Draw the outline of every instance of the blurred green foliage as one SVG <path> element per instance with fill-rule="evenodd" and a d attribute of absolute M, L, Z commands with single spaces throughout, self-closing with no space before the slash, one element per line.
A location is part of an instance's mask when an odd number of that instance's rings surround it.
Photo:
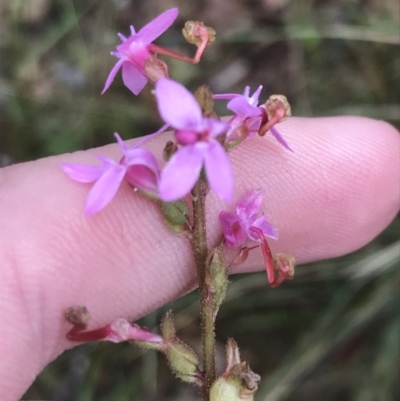
<path fill-rule="evenodd" d="M 264 85 L 264 97 L 274 92 L 288 95 L 294 114 L 310 116 L 354 114 L 386 120 L 400 128 L 400 100 L 399 3 L 395 0 L 308 1 L 304 0 L 211 0 L 207 1 L 113 0 L 0 0 L 0 165 L 102 145 L 113 141 L 112 133 L 118 131 L 124 139 L 149 134 L 161 125 L 149 87 L 136 99 L 124 88 L 119 75 L 106 95 L 100 96 L 104 81 L 115 60 L 109 53 L 118 41 L 116 32 L 127 33 L 130 24 L 140 27 L 167 7 L 179 6 L 181 13 L 175 26 L 161 37 L 159 43 L 187 54 L 195 52 L 180 36 L 181 25 L 188 19 L 203 20 L 217 30 L 217 41 L 208 49 L 200 66 L 189 66 L 178 61 L 168 61 L 172 75 L 193 89 L 206 82 L 216 92 L 241 92 L 245 85 Z M 359 252 L 337 259 L 311 264 L 298 269 L 295 280 L 275 290 L 266 289 L 264 277 L 257 274 L 235 277 L 217 321 L 220 360 L 226 338 L 232 336 L 239 342 L 243 354 L 255 371 L 262 375 L 262 385 L 257 396 L 258 401 L 346 400 L 357 401 L 388 401 L 400 399 L 398 380 L 400 375 L 399 264 L 398 219 L 379 238 Z M 51 399 L 57 401 L 199 400 L 196 390 L 177 382 L 157 355 L 125 344 L 88 344 L 66 352 L 41 374 L 26 395 L 26 399 Z M 173 308 L 176 312 L 180 336 L 196 349 L 199 343 L 196 294 L 190 294 L 143 319 L 143 324 L 155 328 L 164 311 Z"/>

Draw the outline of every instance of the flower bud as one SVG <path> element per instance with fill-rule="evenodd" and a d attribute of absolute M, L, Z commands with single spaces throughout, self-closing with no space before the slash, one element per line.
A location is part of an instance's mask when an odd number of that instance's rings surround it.
<path fill-rule="evenodd" d="M 214 307 L 214 316 L 215 316 L 226 295 L 229 282 L 228 279 L 228 266 L 226 261 L 224 255 L 223 251 L 221 247 L 217 247 L 214 251 L 212 258 L 210 263 L 209 274 L 206 278 L 206 284 L 208 287 L 208 291 L 213 295 Z"/>
<path fill-rule="evenodd" d="M 199 362 L 199 358 L 191 348 L 176 337 L 172 313 L 170 310 L 164 317 L 161 325 L 165 346 L 163 351 L 170 367 L 174 374 L 184 382 L 196 384 L 201 386 L 203 381 L 202 374 L 198 366 Z"/>
<path fill-rule="evenodd" d="M 195 352 L 187 345 L 182 342 L 176 337 L 171 343 L 167 344 L 165 355 L 169 365 L 171 369 L 175 374 L 179 378 L 183 381 L 189 383 L 197 384 L 201 385 L 201 373 L 198 366 L 199 362 L 199 359 Z"/>
<path fill-rule="evenodd" d="M 172 141 L 168 141 L 165 146 L 163 150 L 163 157 L 164 161 L 168 162 L 172 156 L 172 155 L 176 153 L 178 149 L 177 145 L 173 142 Z"/>
<path fill-rule="evenodd" d="M 187 230 L 188 226 L 189 209 L 185 201 L 181 200 L 179 200 L 172 202 L 161 202 L 161 210 L 168 226 L 173 232 L 178 234 L 183 232 L 183 231 Z"/>
<path fill-rule="evenodd" d="M 209 88 L 204 85 L 200 87 L 195 91 L 194 96 L 201 108 L 203 116 L 209 118 L 214 118 L 218 119 L 218 115 L 214 112 L 214 103 L 213 94 Z"/>

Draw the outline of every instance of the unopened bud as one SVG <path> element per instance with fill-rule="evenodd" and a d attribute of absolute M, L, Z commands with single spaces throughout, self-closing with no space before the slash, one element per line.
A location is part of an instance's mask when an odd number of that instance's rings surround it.
<path fill-rule="evenodd" d="M 217 118 L 218 120 L 218 116 L 214 111 L 214 103 L 213 94 L 209 88 L 204 85 L 200 87 L 195 91 L 194 96 L 201 108 L 203 116 L 209 118 Z"/>
<path fill-rule="evenodd" d="M 177 145 L 172 141 L 168 141 L 165 146 L 163 150 L 163 158 L 165 162 L 168 162 L 172 156 L 172 155 L 176 153 L 178 149 Z"/>
<path fill-rule="evenodd" d="M 165 354 L 169 365 L 171 369 L 175 374 L 179 378 L 185 382 L 196 384 L 200 384 L 201 378 L 201 373 L 198 366 L 199 364 L 199 359 L 195 352 L 190 347 L 179 340 L 180 339 L 175 338 L 172 342 L 167 344 Z"/>
<path fill-rule="evenodd" d="M 166 222 L 168 226 L 173 232 L 178 234 L 183 232 L 183 231 L 187 230 L 188 226 L 189 209 L 185 201 L 181 200 L 170 202 L 161 202 L 161 210 L 165 218 Z"/>
<path fill-rule="evenodd" d="M 172 311 L 168 311 L 163 318 L 160 325 L 162 334 L 163 334 L 163 338 L 167 341 L 169 341 L 176 337 L 175 328 L 174 326 L 173 315 Z"/>
<path fill-rule="evenodd" d="M 168 67 L 166 63 L 162 60 L 152 55 L 146 59 L 144 63 L 144 68 L 147 76 L 151 81 L 156 82 L 161 78 L 169 78 L 168 71 Z"/>
<path fill-rule="evenodd" d="M 226 295 L 229 283 L 228 278 L 228 266 L 224 256 L 224 253 L 222 247 L 217 247 L 214 251 L 210 264 L 209 273 L 206 277 L 206 283 L 209 292 L 213 295 L 214 307 L 214 316 L 215 316 Z"/>
<path fill-rule="evenodd" d="M 199 359 L 196 353 L 191 348 L 176 337 L 172 314 L 170 310 L 165 316 L 161 324 L 161 328 L 165 344 L 164 353 L 171 369 L 177 377 L 186 382 L 195 384 L 202 385 L 202 374 L 198 366 L 199 364 Z"/>
<path fill-rule="evenodd" d="M 205 40 L 208 40 L 206 44 L 210 44 L 215 41 L 216 33 L 214 29 L 210 27 L 205 26 L 203 22 L 195 21 L 186 21 L 184 28 L 182 30 L 183 35 L 189 44 L 193 44 L 199 47 L 203 44 Z"/>

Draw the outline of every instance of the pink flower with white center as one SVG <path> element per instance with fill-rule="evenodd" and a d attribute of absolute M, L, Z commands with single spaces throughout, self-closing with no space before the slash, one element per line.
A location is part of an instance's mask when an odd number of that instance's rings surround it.
<path fill-rule="evenodd" d="M 216 138 L 228 130 L 229 125 L 217 120 L 203 117 L 200 106 L 192 94 L 183 85 L 168 79 L 162 78 L 156 82 L 155 91 L 159 112 L 164 121 L 174 128 L 177 141 L 182 146 L 172 157 L 161 173 L 159 188 L 159 195 L 165 201 L 173 201 L 181 198 L 188 194 L 198 179 L 202 168 L 204 166 L 209 185 L 220 198 L 227 202 L 232 201 L 234 184 L 232 168 L 228 157 L 223 147 Z"/>
<path fill-rule="evenodd" d="M 231 121 L 232 128 L 228 134 L 228 137 L 235 134 L 234 130 L 238 128 L 243 124 L 246 124 L 249 134 L 247 138 L 252 138 L 259 131 L 261 124 L 269 120 L 266 111 L 265 106 L 258 106 L 258 102 L 259 96 L 262 90 L 262 86 L 260 85 L 251 97 L 250 94 L 250 87 L 246 86 L 243 94 L 217 94 L 212 97 L 215 99 L 225 99 L 230 100 L 227 105 L 228 109 L 235 113 L 235 115 Z M 279 143 L 289 150 L 292 150 L 282 136 L 275 126 L 272 126 L 268 129 Z"/>
<path fill-rule="evenodd" d="M 157 162 L 154 155 L 149 151 L 145 149 L 138 148 L 142 141 L 129 148 L 128 149 L 118 134 L 114 133 L 124 155 L 118 163 L 111 159 L 100 156 L 96 156 L 102 161 L 102 166 L 92 166 L 69 163 L 64 163 L 60 166 L 66 174 L 72 179 L 79 182 L 88 183 L 96 182 L 89 193 L 86 204 L 85 215 L 89 216 L 103 209 L 115 196 L 123 180 L 127 181 L 133 187 L 138 188 L 151 193 L 156 194 L 158 185 L 159 173 Z"/>
<path fill-rule="evenodd" d="M 277 239 L 278 237 L 276 229 L 267 221 L 264 215 L 258 217 L 259 209 L 261 204 L 264 191 L 251 191 L 239 201 L 236 207 L 236 213 L 222 211 L 219 216 L 222 229 L 226 244 L 230 247 L 239 247 L 248 239 L 255 241 L 260 242 L 259 230 L 261 230 L 262 235 L 270 238 Z"/>
<path fill-rule="evenodd" d="M 123 43 L 118 45 L 115 52 L 110 54 L 120 59 L 112 69 L 106 81 L 102 94 L 107 90 L 113 81 L 118 71 L 122 66 L 122 75 L 124 83 L 136 96 L 140 93 L 148 81 L 148 77 L 145 70 L 145 62 L 151 55 L 151 43 L 162 34 L 170 27 L 177 17 L 179 12 L 178 8 L 172 8 L 157 17 L 146 25 L 137 33 L 132 25 L 130 28 L 132 35 L 128 38 L 121 34 L 118 34 Z"/>

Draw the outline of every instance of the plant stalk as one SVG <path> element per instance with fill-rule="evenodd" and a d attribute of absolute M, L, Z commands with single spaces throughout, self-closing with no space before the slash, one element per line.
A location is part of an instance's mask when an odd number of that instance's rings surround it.
<path fill-rule="evenodd" d="M 208 187 L 202 174 L 193 189 L 193 203 L 194 225 L 193 238 L 192 245 L 195 259 L 200 295 L 200 309 L 202 342 L 203 354 L 203 366 L 205 377 L 205 384 L 202 392 L 204 401 L 209 401 L 209 390 L 215 379 L 215 337 L 213 296 L 207 285 L 209 273 L 209 263 L 206 231 L 205 210 L 205 200 L 208 189 Z"/>

